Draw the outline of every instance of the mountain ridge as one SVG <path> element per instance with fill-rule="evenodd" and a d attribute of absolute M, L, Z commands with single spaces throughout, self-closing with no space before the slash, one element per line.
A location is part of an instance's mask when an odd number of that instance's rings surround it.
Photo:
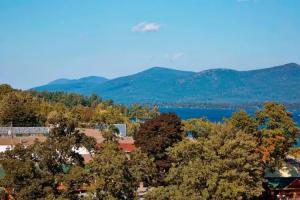
<path fill-rule="evenodd" d="M 76 92 L 81 94 L 88 95 L 95 93 L 101 96 L 105 99 L 112 99 L 119 103 L 131 104 L 132 103 L 159 103 L 212 102 L 217 103 L 221 102 L 232 103 L 240 103 L 269 101 L 292 102 L 300 102 L 300 66 L 295 63 L 288 63 L 288 64 L 253 70 L 240 71 L 224 68 L 211 69 L 198 72 L 184 71 L 161 67 L 153 67 L 135 74 L 104 81 L 100 83 L 80 83 L 75 86 L 66 84 L 46 85 L 34 88 L 33 89 L 40 91 L 55 91 Z"/>
<path fill-rule="evenodd" d="M 101 76 L 86 76 L 88 77 L 84 77 L 77 79 L 71 79 L 63 78 L 57 79 L 48 83 L 47 85 L 64 84 L 68 84 L 73 83 L 84 82 L 99 83 L 104 82 L 110 80 L 106 78 Z"/>

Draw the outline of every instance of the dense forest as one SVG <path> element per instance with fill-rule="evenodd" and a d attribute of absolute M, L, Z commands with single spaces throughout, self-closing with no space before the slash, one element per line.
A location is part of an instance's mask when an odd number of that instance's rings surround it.
<path fill-rule="evenodd" d="M 52 117 L 62 114 L 69 120 L 75 121 L 78 127 L 93 127 L 101 123 L 106 124 L 127 123 L 128 133 L 131 135 L 138 125 L 138 121 L 149 119 L 159 114 L 157 106 L 142 106 L 138 104 L 135 104 L 128 108 L 126 106 L 114 104 L 112 100 L 103 101 L 100 97 L 94 94 L 90 96 L 85 96 L 73 93 L 55 92 L 46 92 L 26 91 L 16 90 L 7 85 L 0 85 L 0 126 L 47 126 Z"/>
<path fill-rule="evenodd" d="M 54 125 L 45 142 L 37 141 L 31 146 L 16 145 L 14 149 L 0 154 L 0 163 L 5 172 L 5 176 L 0 179 L 0 198 L 5 200 L 11 198 L 26 200 L 39 199 L 55 200 L 76 199 L 95 200 L 139 199 L 137 190 L 141 181 L 150 190 L 142 197 L 147 200 L 218 199 L 264 199 L 266 181 L 263 173 L 268 169 L 273 170 L 281 167 L 299 135 L 299 131 L 291 115 L 283 105 L 276 103 L 268 102 L 251 117 L 244 111 L 238 112 L 222 123 L 213 123 L 203 119 L 192 119 L 184 121 L 173 113 L 158 113 L 157 108 L 143 107 L 139 105 L 135 105 L 129 108 L 119 105 L 115 105 L 112 101 L 102 101 L 100 97 L 93 95 L 87 97 L 74 94 L 38 92 L 13 90 L 9 85 L 0 85 L 0 123 L 4 125 L 8 124 L 17 125 L 21 124 L 30 125 Z M 118 141 L 112 126 L 103 131 L 105 140 L 100 146 L 96 144 L 95 139 L 80 132 L 76 127 L 91 127 L 101 123 L 109 124 L 118 123 L 128 123 L 137 149 L 130 153 L 123 152 L 118 146 Z M 83 162 L 82 156 L 73 150 L 84 146 L 94 158 L 88 163 Z M 85 191 L 85 195 L 79 196 L 78 191 Z"/>

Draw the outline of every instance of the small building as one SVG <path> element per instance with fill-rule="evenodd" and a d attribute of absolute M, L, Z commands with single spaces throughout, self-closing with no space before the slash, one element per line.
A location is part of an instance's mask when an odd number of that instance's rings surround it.
<path fill-rule="evenodd" d="M 268 182 L 268 188 L 267 193 L 268 199 L 272 200 L 291 199 L 300 199 L 300 178 L 294 177 L 282 177 L 280 178 L 267 178 Z"/>
<path fill-rule="evenodd" d="M 35 140 L 41 141 L 41 142 L 46 140 L 46 137 L 44 136 L 39 135 L 33 136 L 32 135 L 28 136 L 15 136 L 13 137 L 9 136 L 5 136 L 1 135 L 0 140 L 0 152 L 4 152 L 8 150 L 12 150 L 14 146 L 18 144 L 22 144 L 26 146 L 33 144 Z"/>
<path fill-rule="evenodd" d="M 300 161 L 294 157 L 288 156 L 286 159 L 286 161 L 281 169 L 278 169 L 272 172 L 267 170 L 265 173 L 265 179 L 267 180 L 266 189 L 266 193 L 267 199 L 273 200 L 290 199 L 300 199 Z"/>
<path fill-rule="evenodd" d="M 4 152 L 8 150 L 12 150 L 16 144 L 22 144 L 26 146 L 33 144 L 36 139 L 42 142 L 46 140 L 49 132 L 49 128 L 45 127 L 0 127 L 0 152 Z M 120 136 L 118 139 L 119 146 L 124 152 L 129 153 L 135 150 L 134 141 L 132 137 L 126 137 L 126 124 L 115 124 L 116 128 L 118 128 Z M 79 128 L 79 130 L 88 136 L 96 138 L 96 143 L 100 145 L 104 140 L 102 133 L 99 129 L 83 128 Z M 81 155 L 82 155 L 86 163 L 91 161 L 92 157 L 86 148 L 82 147 L 78 149 L 73 150 Z"/>

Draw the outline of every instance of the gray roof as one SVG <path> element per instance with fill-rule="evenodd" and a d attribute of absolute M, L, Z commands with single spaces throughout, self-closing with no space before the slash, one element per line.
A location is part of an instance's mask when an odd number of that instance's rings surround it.
<path fill-rule="evenodd" d="M 0 135 L 8 135 L 10 130 L 10 133 L 15 135 L 16 134 L 48 134 L 49 132 L 49 127 L 0 127 Z"/>

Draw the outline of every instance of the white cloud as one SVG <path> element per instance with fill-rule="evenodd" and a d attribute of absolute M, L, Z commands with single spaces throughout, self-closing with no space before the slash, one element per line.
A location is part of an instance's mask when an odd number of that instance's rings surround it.
<path fill-rule="evenodd" d="M 177 52 L 179 53 L 166 54 L 165 58 L 166 57 L 170 62 L 173 62 L 183 57 L 184 55 L 185 54 L 181 53 Z"/>
<path fill-rule="evenodd" d="M 161 27 L 161 25 L 157 23 L 152 23 L 142 22 L 132 27 L 131 31 L 134 32 L 149 32 L 158 31 Z"/>

